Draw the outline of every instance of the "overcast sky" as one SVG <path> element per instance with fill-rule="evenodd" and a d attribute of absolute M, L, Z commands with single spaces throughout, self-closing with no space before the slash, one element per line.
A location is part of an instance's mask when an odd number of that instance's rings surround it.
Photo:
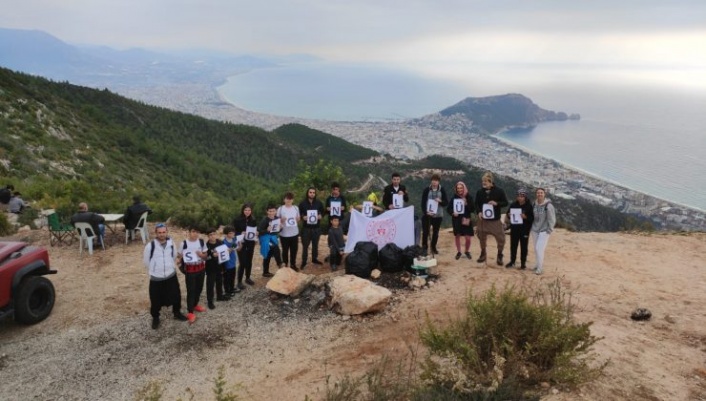
<path fill-rule="evenodd" d="M 706 89 L 706 0 L 676 1 L 637 0 L 545 1 L 515 0 L 476 1 L 472 0 L 413 0 L 395 1 L 373 0 L 278 0 L 272 1 L 208 0 L 1 0 L 0 27 L 43 30 L 69 43 L 106 45 L 121 49 L 137 47 L 157 49 L 206 48 L 239 53 L 279 54 L 306 53 L 337 61 L 359 61 L 385 64 L 436 77 L 465 80 L 471 72 L 475 75 L 521 68 L 533 79 L 553 79 L 559 76 L 578 78 L 584 74 L 604 74 L 606 79 L 631 80 Z M 516 74 L 504 74 L 504 79 L 521 80 Z"/>

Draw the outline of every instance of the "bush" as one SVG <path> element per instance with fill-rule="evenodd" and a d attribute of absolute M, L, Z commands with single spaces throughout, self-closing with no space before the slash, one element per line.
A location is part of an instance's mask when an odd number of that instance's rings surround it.
<path fill-rule="evenodd" d="M 570 295 L 564 292 L 558 279 L 545 288 L 533 291 L 508 287 L 499 293 L 494 286 L 483 296 L 469 295 L 466 306 L 466 314 L 445 328 L 436 327 L 429 319 L 421 332 L 422 343 L 430 350 L 423 367 L 422 378 L 427 387 L 439 391 L 447 390 L 459 394 L 488 396 L 500 391 L 514 391 L 509 399 L 528 399 L 534 396 L 527 391 L 542 381 L 572 386 L 594 379 L 601 373 L 605 364 L 592 368 L 593 355 L 590 348 L 600 339 L 589 334 L 591 323 L 574 323 L 572 317 L 574 308 Z"/>
<path fill-rule="evenodd" d="M 8 221 L 6 214 L 6 213 L 0 211 L 0 236 L 7 236 L 15 233 L 15 229 L 12 224 Z"/>

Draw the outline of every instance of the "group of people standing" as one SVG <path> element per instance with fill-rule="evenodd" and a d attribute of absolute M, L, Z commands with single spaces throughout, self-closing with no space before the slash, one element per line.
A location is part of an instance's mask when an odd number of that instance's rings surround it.
<path fill-rule="evenodd" d="M 149 272 L 152 327 L 156 329 L 160 323 L 160 310 L 162 306 L 172 306 L 175 319 L 194 322 L 197 316 L 193 313 L 207 310 L 199 303 L 205 280 L 208 308 L 215 309 L 214 300 L 227 301 L 236 293 L 255 283 L 251 277 L 256 243 L 260 243 L 260 253 L 263 257 L 262 276 L 266 278 L 274 276 L 270 271 L 270 264 L 273 258 L 278 268 L 288 267 L 296 271 L 305 269 L 309 262 L 309 247 L 311 247 L 311 264 L 322 265 L 319 256 L 319 241 L 323 228 L 323 219 L 327 216 L 328 226 L 329 263 L 334 271 L 341 262 L 345 243 L 343 226 L 347 220 L 347 203 L 338 183 L 332 183 L 330 194 L 324 202 L 317 199 L 317 188 L 308 188 L 304 199 L 295 207 L 293 192 L 284 193 L 282 206 L 268 205 L 265 216 L 258 221 L 254 217 L 252 204 L 247 203 L 242 206 L 240 213 L 223 231 L 224 239 L 218 239 L 215 228 L 207 230 L 208 240 L 199 239 L 200 233 L 196 227 L 190 227 L 188 238 L 177 246 L 167 235 L 167 226 L 158 223 L 155 228 L 156 238 L 144 247 L 143 261 Z M 455 183 L 453 195 L 449 197 L 441 184 L 441 177 L 437 174 L 432 175 L 430 185 L 423 190 L 421 198 L 421 245 L 424 253 L 439 254 L 437 246 L 445 209 L 451 216 L 457 260 L 464 256 L 471 260 L 471 238 L 477 233 L 481 251 L 477 263 L 486 262 L 488 257 L 486 250 L 488 236 L 494 237 L 497 243 L 497 264 L 502 266 L 505 241 L 505 228 L 502 221 L 502 210 L 507 207 L 506 220 L 510 228 L 510 259 L 505 268 L 515 267 L 517 260 L 517 248 L 520 247 L 520 269 L 526 269 L 529 237 L 533 238 L 536 257 L 535 274 L 542 274 L 545 249 L 556 222 L 555 209 L 542 187 L 536 190 L 536 203 L 532 204 L 525 189 L 519 189 L 515 202 L 509 203 L 504 191 L 495 185 L 492 173 L 486 172 L 482 177 L 481 186 L 473 198 L 464 182 Z M 409 202 L 409 194 L 398 173 L 393 173 L 390 184 L 383 189 L 382 208 L 377 203 L 377 196 L 367 199 L 374 203 L 374 212 L 378 213 L 403 207 Z M 176 273 L 179 269 L 186 275 L 187 303 L 187 316 L 180 312 L 181 296 Z M 219 250 L 223 244 L 228 251 L 228 258 L 219 258 Z M 300 264 L 297 264 L 300 237 L 302 249 Z"/>

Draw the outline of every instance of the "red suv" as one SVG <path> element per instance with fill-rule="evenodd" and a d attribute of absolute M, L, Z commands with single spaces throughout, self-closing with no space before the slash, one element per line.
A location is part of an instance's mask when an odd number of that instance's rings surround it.
<path fill-rule="evenodd" d="M 44 275 L 58 273 L 50 268 L 48 253 L 45 249 L 31 246 L 23 242 L 0 242 L 0 319 L 13 314 L 16 320 L 21 323 L 28 324 L 36 323 L 46 318 L 52 311 L 55 300 L 55 292 L 53 284 Z"/>

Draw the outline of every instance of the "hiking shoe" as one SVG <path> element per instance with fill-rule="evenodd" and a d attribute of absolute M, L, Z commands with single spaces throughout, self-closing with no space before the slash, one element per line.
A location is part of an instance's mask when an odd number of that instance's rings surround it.
<path fill-rule="evenodd" d="M 246 284 L 250 285 L 254 285 L 255 283 L 254 281 L 249 278 L 248 278 L 245 280 Z M 240 288 L 243 289 L 245 288 Z"/>
<path fill-rule="evenodd" d="M 521 264 L 520 269 L 524 270 L 527 267 L 526 264 L 522 263 L 524 264 Z"/>
<path fill-rule="evenodd" d="M 262 276 L 267 278 L 272 277 L 273 277 L 273 274 L 268 272 L 265 273 L 264 272 Z"/>
<path fill-rule="evenodd" d="M 205 309 L 204 307 L 200 305 L 196 305 L 193 309 L 195 310 L 193 311 L 200 312 L 204 312 L 206 311 L 206 307 Z"/>
<path fill-rule="evenodd" d="M 217 301 L 222 302 L 231 300 L 231 297 L 229 296 L 224 296 L 226 295 L 219 297 L 216 298 Z"/>
<path fill-rule="evenodd" d="M 534 272 L 534 274 L 539 275 L 541 275 L 542 274 L 542 270 L 539 270 L 535 269 Z"/>
<path fill-rule="evenodd" d="M 151 328 L 157 330 L 160 324 L 160 319 L 158 318 L 153 318 Z"/>
<path fill-rule="evenodd" d="M 439 254 L 439 252 L 436 248 L 432 248 L 432 253 L 435 255 Z"/>
<path fill-rule="evenodd" d="M 191 324 L 195 322 L 196 318 L 196 315 L 193 313 L 189 313 L 185 316 L 187 317 L 187 321 Z"/>
<path fill-rule="evenodd" d="M 472 256 L 470 252 L 465 252 L 465 255 L 469 260 L 472 259 Z"/>
<path fill-rule="evenodd" d="M 481 253 L 480 257 L 477 260 L 478 263 L 481 263 L 486 261 L 486 255 L 485 253 Z"/>
<path fill-rule="evenodd" d="M 514 262 L 510 262 L 506 264 L 505 267 L 507 268 L 511 268 L 515 267 L 515 263 Z"/>
<path fill-rule="evenodd" d="M 318 265 L 322 265 L 322 262 L 317 259 L 315 259 L 311 262 L 314 264 Z"/>
<path fill-rule="evenodd" d="M 187 321 L 187 316 L 186 316 L 181 313 L 174 315 L 174 319 L 180 321 Z"/>
<path fill-rule="evenodd" d="M 244 290 L 246 288 L 244 284 L 242 283 L 238 283 L 236 288 L 238 288 L 240 290 Z"/>
<path fill-rule="evenodd" d="M 332 271 L 336 271 L 337 269 L 337 265 L 333 264 L 332 266 L 331 264 L 331 269 Z"/>
<path fill-rule="evenodd" d="M 461 258 L 462 254 L 461 252 L 457 252 L 457 253 L 455 257 L 456 260 L 459 260 Z"/>
<path fill-rule="evenodd" d="M 212 310 L 216 308 L 215 304 L 211 301 L 209 301 L 208 304 L 208 308 Z"/>

